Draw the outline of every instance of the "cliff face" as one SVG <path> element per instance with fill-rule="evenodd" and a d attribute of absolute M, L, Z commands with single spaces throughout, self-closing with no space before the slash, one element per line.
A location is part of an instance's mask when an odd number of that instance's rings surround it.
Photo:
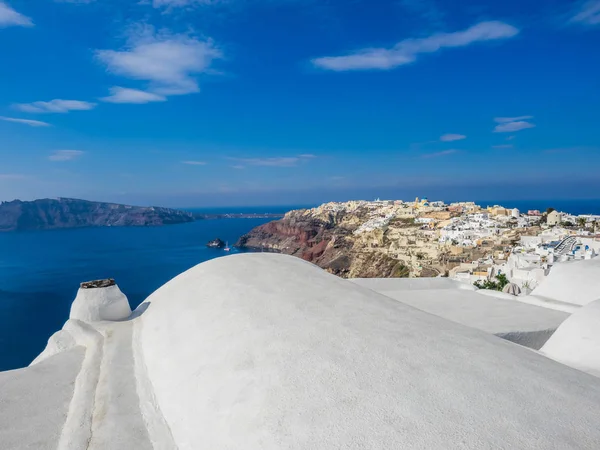
<path fill-rule="evenodd" d="M 274 251 L 296 256 L 318 265 L 329 272 L 344 277 L 387 277 L 436 276 L 447 269 L 443 260 L 446 253 L 438 243 L 435 235 L 414 222 L 415 213 L 409 210 L 391 215 L 384 208 L 378 209 L 356 202 L 350 202 L 345 204 L 328 204 L 309 210 L 298 210 L 287 213 L 283 219 L 260 226 L 240 238 L 237 247 L 258 250 Z"/>
<path fill-rule="evenodd" d="M 153 226 L 191 222 L 195 219 L 190 213 L 166 208 L 154 207 L 141 207 L 63 198 L 58 199 L 44 199 L 27 202 L 17 200 L 0 204 L 0 231 L 10 231 L 33 230 L 84 227 L 123 226 Z"/>
<path fill-rule="evenodd" d="M 265 224 L 256 228 L 246 235 L 242 236 L 236 246 L 249 249 L 274 251 L 300 257 L 327 269 L 334 273 L 342 275 L 349 271 L 350 267 L 349 255 L 353 245 L 352 240 L 347 238 L 353 231 L 342 226 L 336 227 L 336 217 L 324 215 L 320 216 L 301 210 L 288 213 L 283 219 Z"/>

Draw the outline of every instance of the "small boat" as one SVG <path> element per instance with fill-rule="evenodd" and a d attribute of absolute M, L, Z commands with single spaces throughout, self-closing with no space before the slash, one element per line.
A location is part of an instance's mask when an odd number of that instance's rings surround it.
<path fill-rule="evenodd" d="M 223 250 L 226 252 L 230 252 L 231 250 L 231 249 L 228 244 L 228 242 L 226 242 L 226 244 Z"/>

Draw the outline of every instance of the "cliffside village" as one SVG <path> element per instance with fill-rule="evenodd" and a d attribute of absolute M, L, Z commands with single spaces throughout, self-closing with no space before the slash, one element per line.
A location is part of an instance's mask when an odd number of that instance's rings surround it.
<path fill-rule="evenodd" d="M 472 202 L 447 203 L 418 198 L 412 202 L 379 200 L 324 204 L 312 212 L 319 214 L 355 215 L 361 219 L 353 233 L 358 242 L 371 251 L 380 249 L 390 256 L 404 261 L 411 269 L 410 276 L 434 276 L 435 272 L 471 284 L 478 281 L 493 280 L 501 273 L 524 294 L 535 288 L 548 274 L 554 264 L 576 259 L 591 259 L 600 254 L 600 215 L 583 215 L 575 216 L 551 209 L 543 212 L 532 210 L 524 212 L 496 205 L 483 207 Z"/>

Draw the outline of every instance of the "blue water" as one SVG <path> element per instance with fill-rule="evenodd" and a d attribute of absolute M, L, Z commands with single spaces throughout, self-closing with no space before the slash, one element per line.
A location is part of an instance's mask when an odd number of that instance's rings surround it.
<path fill-rule="evenodd" d="M 0 371 L 26 366 L 43 350 L 49 337 L 61 328 L 68 317 L 70 307 L 81 281 L 112 277 L 129 299 L 133 309 L 151 293 L 173 277 L 197 264 L 227 254 L 222 250 L 205 248 L 205 244 L 210 240 L 219 237 L 233 245 L 240 236 L 271 219 L 223 219 L 199 221 L 188 224 L 146 228 L 94 228 L 12 233 L 0 233 Z M 221 211 L 211 210 L 205 212 L 277 212 L 288 210 L 280 207 Z"/>

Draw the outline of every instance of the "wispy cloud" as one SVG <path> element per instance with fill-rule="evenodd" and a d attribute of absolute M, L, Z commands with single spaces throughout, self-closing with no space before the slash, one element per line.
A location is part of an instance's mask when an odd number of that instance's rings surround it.
<path fill-rule="evenodd" d="M 342 56 L 324 57 L 313 59 L 312 62 L 315 66 L 332 71 L 368 70 L 389 70 L 399 66 L 415 62 L 419 54 L 436 52 L 445 48 L 455 48 L 467 46 L 477 42 L 481 42 L 511 38 L 518 34 L 519 30 L 513 26 L 499 21 L 490 21 L 477 24 L 463 31 L 451 33 L 443 33 L 435 34 L 426 38 L 403 40 L 391 48 L 366 48 L 350 54 Z"/>
<path fill-rule="evenodd" d="M 600 0 L 591 0 L 584 3 L 581 3 L 579 8 L 574 16 L 570 20 L 570 22 L 575 23 L 579 23 L 587 25 L 596 25 L 600 24 Z"/>
<path fill-rule="evenodd" d="M 201 40 L 188 35 L 180 34 L 176 35 L 166 32 L 157 32 L 150 26 L 141 26 L 133 29 L 130 35 L 128 45 L 123 50 L 96 50 L 96 56 L 100 62 L 106 65 L 108 71 L 117 75 L 132 79 L 140 80 L 148 82 L 147 92 L 160 96 L 180 95 L 200 92 L 196 75 L 210 72 L 213 61 L 224 56 L 211 40 Z"/>
<path fill-rule="evenodd" d="M 12 26 L 16 26 L 31 27 L 34 25 L 32 20 L 28 17 L 24 15 L 19 13 L 12 8 L 7 4 L 0 0 L 0 28 L 5 27 Z"/>
<path fill-rule="evenodd" d="M 198 166 L 202 166 L 207 165 L 207 163 L 203 161 L 198 161 L 189 160 L 185 161 L 182 161 L 182 164 L 189 165 Z"/>
<path fill-rule="evenodd" d="M 239 166 L 245 165 L 252 166 L 279 167 L 293 167 L 304 161 L 315 158 L 315 155 L 304 154 L 292 157 L 282 157 L 260 158 L 228 158 L 229 160 L 237 162 Z"/>
<path fill-rule="evenodd" d="M 535 127 L 535 124 L 527 121 L 534 118 L 530 115 L 525 116 L 507 117 L 498 117 L 494 118 L 494 121 L 499 124 L 492 130 L 496 133 L 500 133 L 515 132 L 526 129 Z M 514 139 L 514 136 L 510 136 L 506 139 L 509 140 Z"/>
<path fill-rule="evenodd" d="M 243 165 L 234 165 L 230 167 L 237 170 L 241 170 L 247 168 Z"/>
<path fill-rule="evenodd" d="M 14 108 L 24 112 L 35 113 L 66 113 L 70 111 L 77 111 L 90 110 L 94 108 L 97 104 L 88 102 L 75 100 L 69 100 L 55 99 L 47 102 L 43 101 L 32 102 L 34 103 L 17 104 L 13 105 Z"/>
<path fill-rule="evenodd" d="M 17 118 L 4 117 L 0 117 L 0 120 L 16 123 L 24 124 L 33 127 L 47 127 L 51 126 L 50 124 L 45 122 L 34 120 L 21 119 Z"/>
<path fill-rule="evenodd" d="M 239 163 L 252 166 L 258 166 L 281 167 L 291 167 L 295 166 L 300 162 L 300 158 L 296 157 L 275 157 L 273 158 L 229 158 L 233 161 L 239 162 Z"/>
<path fill-rule="evenodd" d="M 536 125 L 529 122 L 523 121 L 512 122 L 504 123 L 500 124 L 495 127 L 494 132 L 498 133 L 515 132 L 526 129 L 532 128 Z"/>
<path fill-rule="evenodd" d="M 513 145 L 509 144 L 503 144 L 501 145 L 496 145 L 492 146 L 492 148 L 497 149 L 512 149 L 513 147 Z"/>
<path fill-rule="evenodd" d="M 495 122 L 501 124 L 505 123 L 521 121 L 533 119 L 533 116 L 519 116 L 517 117 L 498 117 L 494 119 Z"/>
<path fill-rule="evenodd" d="M 83 151 L 75 150 L 59 150 L 52 153 L 48 158 L 51 161 L 58 162 L 69 161 L 77 159 L 81 157 L 84 153 Z"/>
<path fill-rule="evenodd" d="M 143 104 L 153 102 L 162 102 L 167 100 L 165 96 L 160 95 L 153 93 L 135 89 L 125 88 L 116 86 L 111 88 L 110 89 L 111 96 L 100 98 L 101 101 L 111 103 L 139 104 Z"/>
<path fill-rule="evenodd" d="M 511 141 L 509 140 L 513 140 L 517 137 L 513 135 L 510 136 L 506 137 L 506 140 Z"/>
<path fill-rule="evenodd" d="M 426 154 L 422 155 L 422 158 L 427 158 L 425 159 L 440 157 L 458 153 L 460 151 L 455 149 L 449 149 L 451 150 L 446 150 L 438 152 Z"/>
<path fill-rule="evenodd" d="M 461 140 L 466 139 L 467 136 L 459 134 L 445 134 L 440 137 L 440 141 L 445 142 L 449 142 Z"/>

